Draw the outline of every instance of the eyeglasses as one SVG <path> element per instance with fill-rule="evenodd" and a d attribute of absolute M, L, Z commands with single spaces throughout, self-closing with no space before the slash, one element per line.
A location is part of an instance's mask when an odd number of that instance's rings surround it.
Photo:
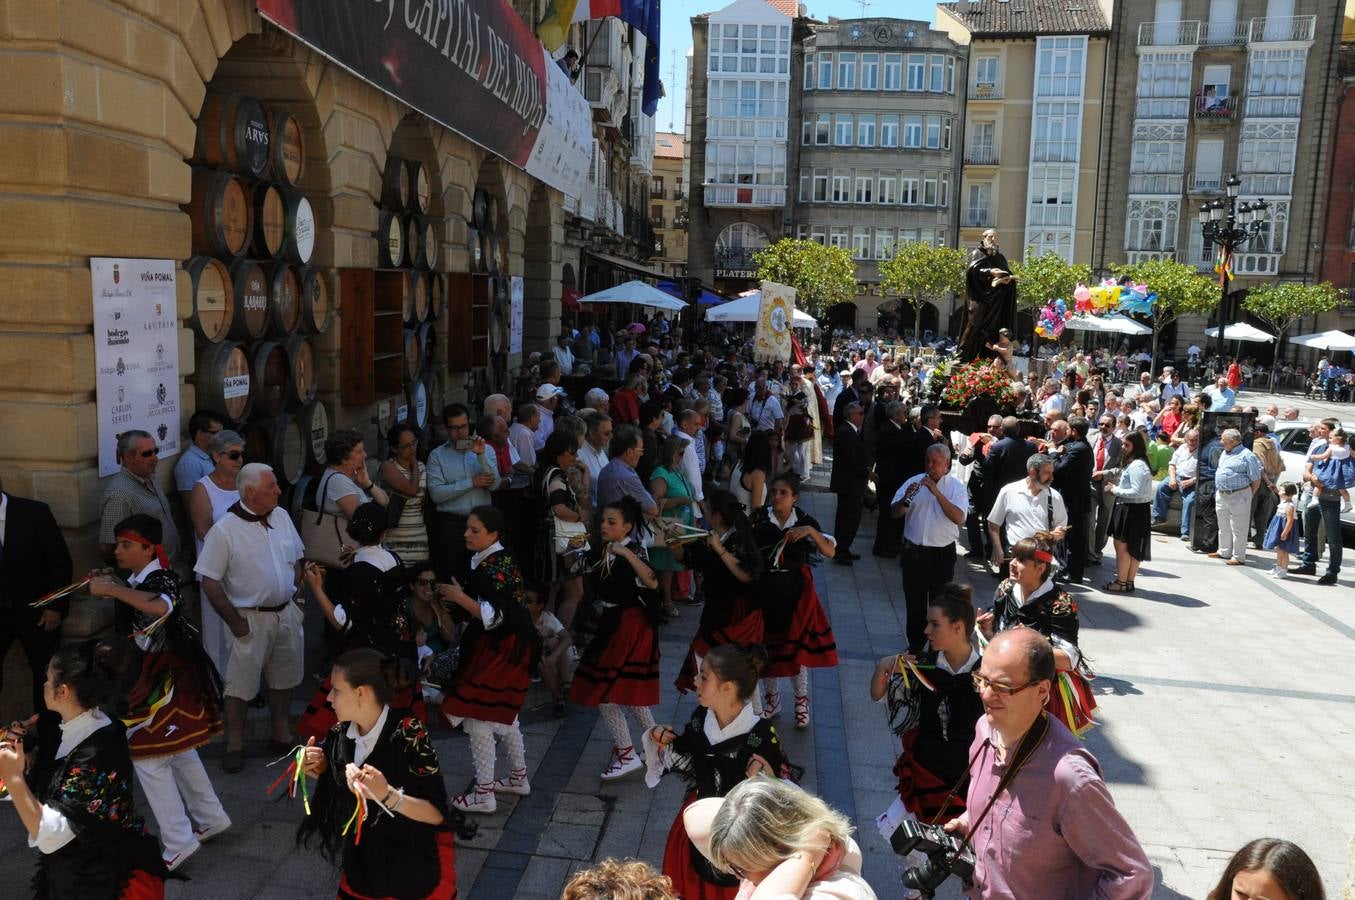
<path fill-rule="evenodd" d="M 407 441 L 395 445 L 395 449 L 400 450 L 413 448 L 417 447 L 417 441 Z"/>
<path fill-rule="evenodd" d="M 992 690 L 996 693 L 1005 696 L 1013 696 L 1033 686 L 1039 682 L 1033 681 L 1019 687 L 1002 684 L 993 681 L 976 672 L 971 675 L 976 692 L 981 692 L 986 688 Z"/>
<path fill-rule="evenodd" d="M 158 447 L 155 447 L 142 451 L 137 454 L 139 457 L 147 459 L 158 455 L 159 451 Z"/>
<path fill-rule="evenodd" d="M 415 586 L 431 588 L 436 585 L 436 579 L 432 578 L 417 578 L 414 582 Z"/>
<path fill-rule="evenodd" d="M 233 451 L 228 451 L 223 454 L 226 458 L 232 461 L 240 460 L 244 456 L 243 451 L 237 450 Z"/>
<path fill-rule="evenodd" d="M 726 862 L 726 866 L 731 873 L 741 881 L 747 880 L 747 872 L 741 867 L 732 863 Z"/>

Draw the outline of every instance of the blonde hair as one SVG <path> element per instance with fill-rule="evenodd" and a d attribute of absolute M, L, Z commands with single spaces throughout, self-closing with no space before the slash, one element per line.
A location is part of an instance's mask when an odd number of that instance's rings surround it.
<path fill-rule="evenodd" d="M 566 884 L 560 900 L 671 900 L 675 899 L 670 878 L 654 871 L 647 863 L 636 860 L 624 860 L 606 859 L 589 869 L 580 872 Z"/>
<path fill-rule="evenodd" d="M 747 871 L 768 871 L 800 850 L 818 850 L 813 836 L 822 829 L 834 841 L 845 842 L 852 834 L 852 827 L 846 817 L 828 806 L 824 801 L 789 782 L 765 777 L 756 777 L 741 782 L 728 793 L 711 823 L 709 840 L 710 860 L 720 870 L 731 871 L 730 859 Z"/>

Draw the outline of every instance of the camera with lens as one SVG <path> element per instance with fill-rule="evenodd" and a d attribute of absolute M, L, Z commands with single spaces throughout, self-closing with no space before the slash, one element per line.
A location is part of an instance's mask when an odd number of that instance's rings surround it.
<path fill-rule="evenodd" d="M 917 850 L 927 857 L 924 862 L 905 871 L 901 879 L 906 887 L 919 892 L 925 897 L 932 897 L 941 884 L 953 874 L 967 886 L 972 883 L 975 861 L 972 851 L 960 838 L 946 832 L 941 825 L 931 825 L 909 820 L 900 824 L 889 838 L 893 851 L 903 857 Z"/>

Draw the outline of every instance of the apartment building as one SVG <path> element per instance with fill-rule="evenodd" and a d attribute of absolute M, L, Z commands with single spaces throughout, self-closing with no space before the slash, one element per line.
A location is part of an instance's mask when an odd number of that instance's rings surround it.
<path fill-rule="evenodd" d="M 796 188 L 791 219 L 794 236 L 850 249 L 863 290 L 853 302 L 829 309 L 829 319 L 846 327 L 876 327 L 879 307 L 887 300 L 879 291 L 878 263 L 890 257 L 896 243 L 922 241 L 941 245 L 954 243 L 958 223 L 952 211 L 954 188 L 958 184 L 965 71 L 964 47 L 925 22 L 888 18 L 804 21 L 797 34 L 792 69 L 796 82 L 792 118 L 800 133 L 792 154 Z M 925 304 L 918 326 L 923 334 L 940 332 L 952 312 Z M 912 308 L 904 304 L 902 327 L 913 328 Z"/>
<path fill-rule="evenodd" d="M 1337 97 L 1334 104 L 1329 158 L 1326 173 L 1325 228 L 1316 276 L 1348 291 L 1355 288 L 1355 182 L 1349 175 L 1355 168 L 1355 1 L 1346 0 L 1339 52 Z"/>
<path fill-rule="evenodd" d="M 791 88 L 791 29 L 796 10 L 795 0 L 737 0 L 721 10 L 691 18 L 693 46 L 689 67 L 687 148 L 690 192 L 688 274 L 728 294 L 748 289 L 755 282 L 754 252 L 783 236 L 788 221 L 787 188 L 788 112 Z"/>
<path fill-rule="evenodd" d="M 650 216 L 656 235 L 655 256 L 649 261 L 652 268 L 671 276 L 685 276 L 687 269 L 687 240 L 688 202 L 684 177 L 684 137 L 679 134 L 659 132 L 655 136 L 653 171 L 650 190 Z"/>
<path fill-rule="evenodd" d="M 985 228 L 995 228 L 1007 256 L 1021 258 L 1029 247 L 1037 254 L 1052 250 L 1072 261 L 1092 259 L 1097 200 L 1098 162 L 1101 153 L 1104 76 L 1110 41 L 1110 0 L 1020 0 L 962 0 L 938 4 L 937 27 L 968 48 L 962 175 L 959 194 L 960 246 L 974 246 Z"/>

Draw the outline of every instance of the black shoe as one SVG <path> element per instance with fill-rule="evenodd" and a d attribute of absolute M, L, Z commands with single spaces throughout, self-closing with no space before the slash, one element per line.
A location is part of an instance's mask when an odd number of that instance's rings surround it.
<path fill-rule="evenodd" d="M 875 556 L 885 558 L 896 558 L 900 555 L 898 551 L 894 551 L 877 549 L 873 549 L 872 553 Z"/>
<path fill-rule="evenodd" d="M 842 554 L 834 557 L 834 562 L 839 565 L 847 566 L 851 566 L 855 563 L 851 554 Z"/>
<path fill-rule="evenodd" d="M 1318 579 L 1317 584 L 1322 585 L 1329 586 L 1337 584 L 1337 576 L 1335 572 L 1328 571 Z"/>
<path fill-rule="evenodd" d="M 839 558 L 846 558 L 854 561 L 861 560 L 862 556 L 849 550 L 842 550 L 835 555 Z"/>
<path fill-rule="evenodd" d="M 1086 564 L 1093 567 L 1099 567 L 1102 565 L 1102 561 L 1100 557 L 1093 559 L 1089 559 Z"/>
<path fill-rule="evenodd" d="M 1288 574 L 1295 575 L 1302 575 L 1311 576 L 1316 575 L 1316 568 L 1315 564 L 1310 564 L 1304 563 L 1297 567 L 1289 570 Z"/>

